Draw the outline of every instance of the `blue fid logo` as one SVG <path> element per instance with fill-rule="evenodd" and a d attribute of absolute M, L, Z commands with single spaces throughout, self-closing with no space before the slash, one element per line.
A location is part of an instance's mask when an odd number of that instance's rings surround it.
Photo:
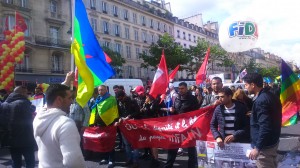
<path fill-rule="evenodd" d="M 251 37 L 258 38 L 258 34 L 257 25 L 255 23 L 247 21 L 236 21 L 238 22 L 233 22 L 228 28 L 229 37 L 234 37 L 238 36 L 239 37 Z"/>

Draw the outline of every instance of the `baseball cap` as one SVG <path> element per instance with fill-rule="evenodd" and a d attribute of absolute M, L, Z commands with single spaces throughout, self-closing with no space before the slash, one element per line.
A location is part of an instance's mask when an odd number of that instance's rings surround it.
<path fill-rule="evenodd" d="M 133 91 L 134 91 L 139 95 L 140 95 L 145 92 L 144 87 L 140 85 L 138 86 L 136 86 Z"/>

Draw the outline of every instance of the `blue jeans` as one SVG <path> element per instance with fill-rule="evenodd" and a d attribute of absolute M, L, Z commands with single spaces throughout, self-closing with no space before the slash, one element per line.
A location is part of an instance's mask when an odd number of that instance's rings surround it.
<path fill-rule="evenodd" d="M 22 166 L 22 155 L 23 155 L 25 160 L 26 166 L 26 168 L 34 168 L 35 166 L 35 161 L 34 148 L 32 147 L 25 147 L 23 148 L 10 148 L 11 157 L 13 162 L 13 168 L 21 168 Z"/>
<path fill-rule="evenodd" d="M 129 143 L 123 134 L 121 132 L 122 136 L 123 142 L 125 146 L 126 155 L 128 159 L 128 161 L 134 161 L 132 162 L 137 163 L 139 158 L 139 153 L 138 149 L 132 149 L 131 144 L 129 144 Z"/>

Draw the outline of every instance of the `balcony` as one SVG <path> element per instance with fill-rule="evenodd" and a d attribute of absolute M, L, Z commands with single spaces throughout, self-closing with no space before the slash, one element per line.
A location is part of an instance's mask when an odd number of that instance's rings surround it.
<path fill-rule="evenodd" d="M 35 40 L 36 44 L 52 47 L 58 47 L 65 48 L 69 49 L 71 44 L 71 41 L 59 39 L 47 37 L 39 36 L 35 36 Z"/>
<path fill-rule="evenodd" d="M 64 25 L 66 21 L 64 19 L 61 12 L 54 12 L 49 10 L 48 12 L 48 16 L 46 17 L 46 21 L 52 23 L 62 25 Z"/>
<path fill-rule="evenodd" d="M 51 69 L 51 73 L 58 74 L 64 74 L 64 70 L 57 70 Z"/>
<path fill-rule="evenodd" d="M 33 71 L 33 69 L 31 68 L 16 68 L 15 71 L 18 72 L 32 73 Z"/>
<path fill-rule="evenodd" d="M 29 1 L 25 1 L 25 3 L 21 1 L 9 0 L 0 0 L 1 4 L 5 7 L 14 8 L 12 9 L 17 10 L 29 12 L 31 11 L 31 5 Z"/>

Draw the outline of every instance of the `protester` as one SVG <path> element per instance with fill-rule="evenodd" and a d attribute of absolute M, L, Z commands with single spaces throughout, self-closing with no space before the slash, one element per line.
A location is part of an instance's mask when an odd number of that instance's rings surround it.
<path fill-rule="evenodd" d="M 33 134 L 33 128 L 32 121 L 33 123 L 32 114 L 35 110 L 35 107 L 31 105 L 31 103 L 27 97 L 27 88 L 24 86 L 19 86 L 14 89 L 13 93 L 9 95 L 4 103 L 2 103 L 2 109 L 7 115 L 7 128 L 9 131 L 7 142 L 10 150 L 11 156 L 13 163 L 13 168 L 22 168 L 22 155 L 25 159 L 26 167 L 29 168 L 35 168 L 35 159 L 34 152 L 36 144 Z"/>
<path fill-rule="evenodd" d="M 245 83 L 245 87 L 249 93 L 255 95 L 254 100 L 250 122 L 251 124 L 251 143 L 252 149 L 249 155 L 249 159 L 256 160 L 257 167 L 261 167 L 276 168 L 277 166 L 277 160 L 276 160 L 280 134 L 281 133 L 282 107 L 279 98 L 273 94 L 263 87 L 263 79 L 261 75 L 257 73 L 248 73 L 243 79 Z"/>
<path fill-rule="evenodd" d="M 219 90 L 221 90 L 223 86 L 222 81 L 223 80 L 219 77 L 214 77 L 211 81 L 211 85 L 212 91 L 210 96 L 210 94 L 205 96 L 202 104 L 202 107 L 205 107 L 211 105 L 219 105 L 220 103 L 216 97 L 218 94 Z"/>
<path fill-rule="evenodd" d="M 108 89 L 106 85 L 101 85 L 98 87 L 98 91 L 99 95 L 96 101 L 96 102 L 92 108 L 92 111 L 90 119 L 90 126 L 106 127 L 107 126 L 112 125 L 117 121 L 118 121 L 119 116 L 116 98 L 112 96 L 108 93 Z M 99 164 L 107 164 L 108 162 L 108 168 L 113 168 L 115 165 L 115 149 L 112 150 L 112 151 L 105 153 L 105 157 L 101 160 Z"/>
<path fill-rule="evenodd" d="M 195 110 L 199 108 L 198 103 L 196 97 L 191 94 L 188 90 L 187 85 L 185 82 L 180 82 L 179 85 L 178 90 L 179 88 L 179 94 L 177 98 L 175 100 L 173 106 L 170 110 L 170 113 L 177 114 L 189 112 Z M 188 163 L 188 168 L 195 168 L 196 164 L 197 165 L 196 153 L 196 149 L 195 147 L 192 147 L 188 148 L 188 158 L 189 156 Z M 170 149 L 168 150 L 168 154 L 167 161 L 164 166 L 166 168 L 172 168 L 175 161 L 178 149 L 179 148 L 176 149 Z"/>
<path fill-rule="evenodd" d="M 248 115 L 252 114 L 251 113 L 253 103 L 251 98 L 250 98 L 245 94 L 244 90 L 240 89 L 237 89 L 237 90 L 233 95 L 232 99 L 239 101 L 245 104 L 249 113 L 246 114 Z"/>
<path fill-rule="evenodd" d="M 35 90 L 35 94 L 33 95 L 34 99 L 44 98 L 43 99 L 43 104 L 44 106 L 46 102 L 45 101 L 45 93 L 44 95 L 43 91 L 41 87 L 36 87 Z"/>
<path fill-rule="evenodd" d="M 204 90 L 200 87 L 197 87 L 195 93 L 195 95 L 198 101 L 198 105 L 201 106 L 204 100 L 203 91 Z"/>
<path fill-rule="evenodd" d="M 121 122 L 122 120 L 133 119 L 140 119 L 141 117 L 141 115 L 139 107 L 136 100 L 127 96 L 126 95 L 122 90 L 118 90 L 120 91 L 116 92 L 116 97 L 119 102 L 119 112 L 121 119 L 118 121 Z M 127 158 L 127 162 L 123 165 L 124 167 L 131 166 L 134 168 L 140 167 L 139 166 L 139 153 L 138 149 L 132 149 L 131 145 L 127 140 L 121 132 L 122 136 L 122 138 L 124 142 Z"/>
<path fill-rule="evenodd" d="M 228 144 L 232 142 L 249 142 L 250 137 L 249 136 L 249 123 L 246 116 L 247 110 L 246 106 L 240 102 L 231 99 L 233 94 L 231 88 L 225 87 L 219 90 L 218 97 L 222 105 L 218 105 L 215 110 L 211 121 L 210 128 L 213 135 L 219 147 L 224 148 L 224 143 Z"/>
<path fill-rule="evenodd" d="M 38 151 L 39 167 L 47 168 L 60 167 L 65 167 L 80 168 L 85 167 L 85 163 L 83 157 L 80 147 L 80 136 L 74 121 L 66 116 L 69 112 L 72 101 L 72 93 L 69 89 L 69 87 L 61 84 L 53 84 L 48 87 L 46 94 L 47 110 L 39 112 L 36 116 L 33 123 L 34 131 L 34 136 L 37 142 L 39 150 Z"/>

